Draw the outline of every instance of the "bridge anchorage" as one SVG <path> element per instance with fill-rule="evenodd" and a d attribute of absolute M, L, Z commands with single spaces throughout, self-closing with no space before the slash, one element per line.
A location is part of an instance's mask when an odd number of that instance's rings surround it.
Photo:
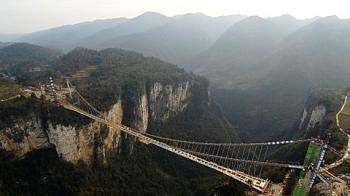
<path fill-rule="evenodd" d="M 63 89 L 62 92 L 53 91 L 55 94 L 55 101 L 66 109 L 74 111 L 106 125 L 112 129 L 118 129 L 137 138 L 141 142 L 147 145 L 151 144 L 168 151 L 200 164 L 218 171 L 239 181 L 263 193 L 271 182 L 267 179 L 263 179 L 259 177 L 262 172 L 263 168 L 267 166 L 282 167 L 301 170 L 299 178 L 300 179 L 295 188 L 294 195 L 299 196 L 307 195 L 307 194 L 318 176 L 328 187 L 330 184 L 327 179 L 320 174 L 325 173 L 329 176 L 333 176 L 327 170 L 322 168 L 321 165 L 328 146 L 330 135 L 327 136 L 325 140 L 315 139 L 294 140 L 269 142 L 251 143 L 216 143 L 204 142 L 186 141 L 158 136 L 146 133 L 142 133 L 137 130 L 131 128 L 120 124 L 116 124 L 106 119 L 104 115 L 88 103 L 78 92 L 67 79 L 67 89 Z M 269 149 L 279 146 L 299 144 L 300 143 L 309 143 L 309 145 L 303 165 L 299 165 L 271 162 L 266 160 Z"/>

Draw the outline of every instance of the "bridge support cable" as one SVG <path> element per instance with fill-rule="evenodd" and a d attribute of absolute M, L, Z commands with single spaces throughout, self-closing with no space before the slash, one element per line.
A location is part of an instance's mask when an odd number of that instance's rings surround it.
<path fill-rule="evenodd" d="M 235 158 L 239 158 L 239 153 L 241 149 L 241 146 L 238 146 L 238 152 L 237 150 L 238 154 L 237 152 Z M 238 168 L 239 164 L 239 163 L 235 161 L 235 163 L 234 168 Z"/>
<path fill-rule="evenodd" d="M 246 148 L 246 146 L 244 146 L 243 153 L 241 155 L 241 159 L 244 159 L 244 155 Z M 241 166 L 242 167 L 243 167 L 244 170 L 244 166 L 242 166 L 244 162 L 242 162 L 239 164 L 239 168 L 237 169 L 242 170 Z"/>
<path fill-rule="evenodd" d="M 260 150 L 258 158 L 259 161 L 261 156 L 261 155 L 263 147 L 262 149 L 262 146 L 260 146 Z M 256 176 L 256 171 L 258 167 L 257 165 L 254 170 L 253 175 Z M 259 175 L 260 175 L 260 174 L 259 173 Z"/>
<path fill-rule="evenodd" d="M 233 146 L 233 149 L 230 157 L 234 158 L 238 158 L 238 153 L 236 152 L 239 152 L 240 148 L 240 146 L 236 147 L 238 146 Z M 238 167 L 238 163 L 236 162 L 231 160 L 232 167 L 231 165 L 230 168 L 236 168 Z"/>
<path fill-rule="evenodd" d="M 263 160 L 265 161 L 266 159 L 267 154 L 269 147 L 268 145 L 267 148 L 266 148 Z M 261 175 L 263 168 L 263 166 L 261 166 L 259 174 L 259 177 Z"/>
<path fill-rule="evenodd" d="M 254 169 L 256 166 L 257 165 L 250 164 L 249 169 L 249 173 L 252 175 L 254 175 L 254 171 L 253 173 L 252 170 L 252 166 L 253 168 L 253 172 L 254 170 Z M 256 159 L 253 158 L 256 156 L 256 152 L 257 146 L 255 146 L 254 153 L 253 152 L 251 160 L 260 160 L 258 158 Z"/>
<path fill-rule="evenodd" d="M 231 146 L 229 146 L 226 152 L 226 158 L 224 162 L 224 165 L 228 167 L 227 162 L 227 158 L 229 155 L 230 150 Z"/>

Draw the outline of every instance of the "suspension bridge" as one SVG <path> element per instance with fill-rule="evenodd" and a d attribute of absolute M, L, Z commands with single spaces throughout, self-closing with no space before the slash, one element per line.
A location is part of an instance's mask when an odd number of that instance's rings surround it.
<path fill-rule="evenodd" d="M 321 167 L 325 153 L 328 148 L 328 136 L 325 140 L 315 139 L 294 140 L 284 141 L 252 143 L 220 143 L 208 142 L 186 141 L 158 136 L 147 133 L 142 133 L 135 129 L 109 121 L 103 113 L 99 111 L 87 102 L 72 85 L 67 79 L 67 90 L 62 93 L 57 93 L 51 79 L 51 100 L 55 100 L 58 104 L 69 110 L 76 112 L 106 125 L 111 129 L 117 129 L 137 138 L 141 142 L 147 145 L 151 144 L 168 151 L 220 172 L 237 180 L 261 192 L 265 191 L 271 181 L 259 177 L 264 167 L 270 166 L 275 167 L 282 167 L 301 170 L 300 175 L 300 179 L 294 191 L 294 195 L 302 196 L 307 194 L 315 181 L 317 177 L 327 185 L 330 185 L 327 178 L 338 179 L 325 169 Z M 300 144 L 308 142 L 309 146 L 303 164 L 295 164 L 279 163 L 272 161 L 266 160 L 268 151 L 279 146 Z M 327 176 L 325 179 L 322 174 Z"/>

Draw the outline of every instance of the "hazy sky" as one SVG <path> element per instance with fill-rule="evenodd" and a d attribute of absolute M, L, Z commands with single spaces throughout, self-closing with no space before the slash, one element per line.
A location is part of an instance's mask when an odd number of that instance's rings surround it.
<path fill-rule="evenodd" d="M 236 14 L 251 15 L 258 15 L 262 17 L 273 17 L 282 15 L 287 13 L 299 19 L 310 18 L 317 16 L 323 16 L 336 15 L 341 18 L 346 19 L 350 18 L 349 6 L 350 2 L 346 0 L 334 0 L 330 1 L 326 0 L 264 0 L 242 0 L 238 1 L 234 0 L 0 0 L 0 33 L 21 33 L 37 31 L 67 24 L 71 24 L 98 19 L 102 19 L 122 17 L 131 18 L 148 11 L 154 11 L 168 16 L 172 16 L 180 14 L 201 12 L 210 16 L 215 16 Z"/>

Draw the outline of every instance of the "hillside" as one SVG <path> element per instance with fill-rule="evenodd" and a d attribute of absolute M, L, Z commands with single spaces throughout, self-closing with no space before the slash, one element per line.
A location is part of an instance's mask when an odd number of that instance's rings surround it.
<path fill-rule="evenodd" d="M 15 43 L 17 44 L 13 44 L 0 48 L 0 68 L 6 65 L 12 65 L 25 61 L 36 61 L 41 63 L 44 64 L 51 62 L 59 57 L 60 53 L 51 49 L 25 43 Z"/>
<path fill-rule="evenodd" d="M 0 49 L 6 46 L 11 45 L 11 43 L 7 42 L 0 42 Z"/>
<path fill-rule="evenodd" d="M 228 77 L 233 78 L 240 75 L 246 71 L 259 60 L 273 52 L 279 42 L 285 35 L 281 33 L 281 28 L 280 28 L 272 22 L 256 16 L 251 16 L 233 25 L 223 33 L 213 45 L 207 50 L 190 61 L 185 68 L 199 74 L 205 75 L 215 81 L 224 78 L 224 80 Z"/>

